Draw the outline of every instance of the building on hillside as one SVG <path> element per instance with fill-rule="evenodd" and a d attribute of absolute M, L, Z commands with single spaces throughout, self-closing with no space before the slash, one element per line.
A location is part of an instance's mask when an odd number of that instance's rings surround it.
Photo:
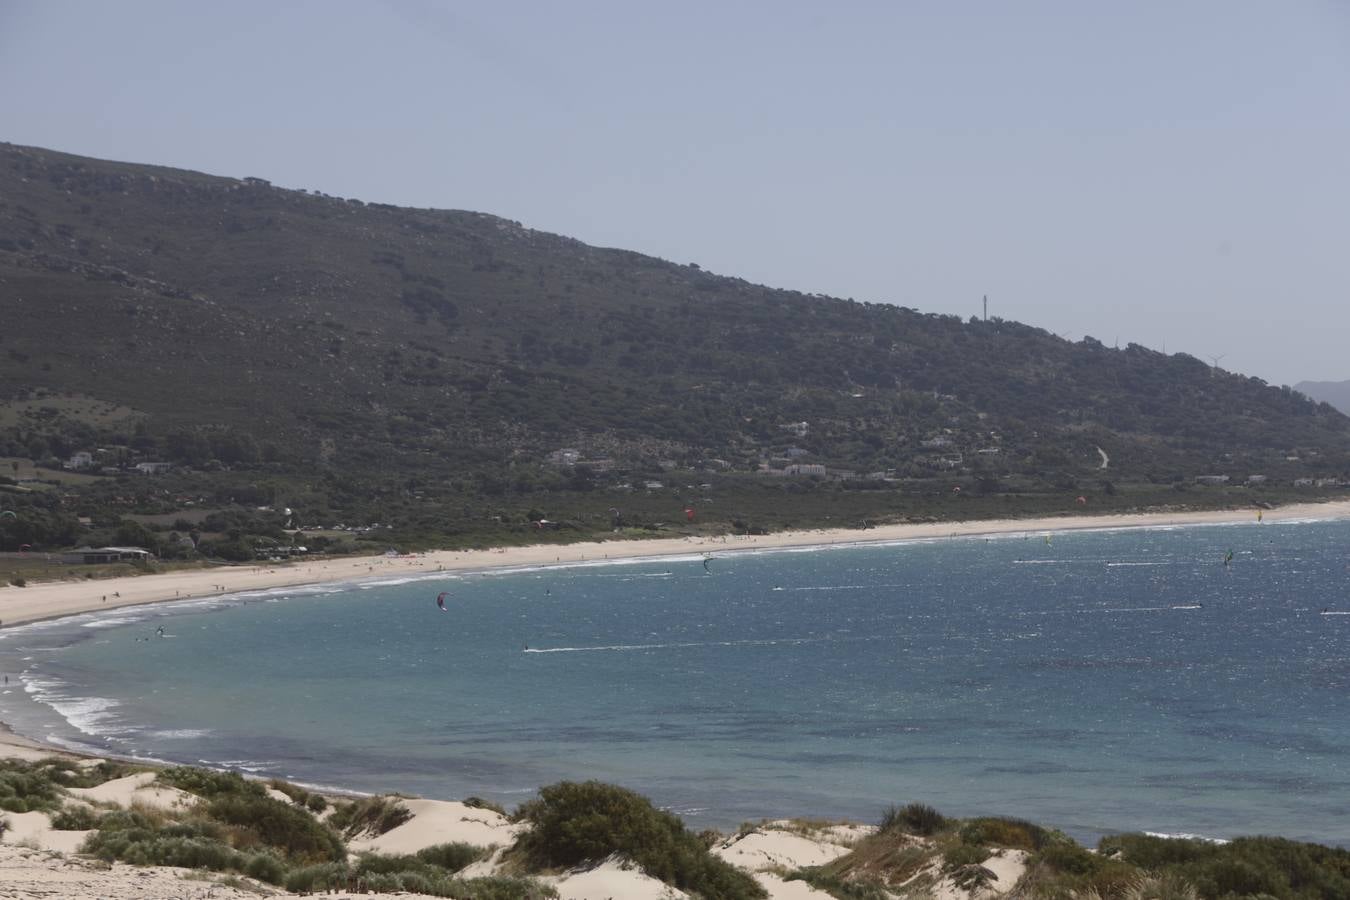
<path fill-rule="evenodd" d="M 826 467 L 822 464 L 793 464 L 788 466 L 784 469 L 784 473 L 788 475 L 809 476 L 815 476 L 824 477 L 827 473 Z"/>
<path fill-rule="evenodd" d="M 1246 484 L 1251 485 L 1257 485 L 1264 484 L 1268 480 L 1266 475 L 1260 474 L 1254 474 L 1248 476 L 1246 479 Z"/>
<path fill-rule="evenodd" d="M 119 562 L 129 562 L 148 561 L 154 558 L 154 554 L 142 548 L 128 547 L 104 547 L 98 548 L 82 547 L 62 554 L 62 562 L 68 564 L 105 564 Z"/>
<path fill-rule="evenodd" d="M 581 458 L 581 452 L 574 448 L 563 448 L 549 453 L 546 458 L 549 463 L 555 466 L 564 467 L 574 467 Z"/>
<path fill-rule="evenodd" d="M 1230 477 L 1226 475 L 1200 475 L 1195 477 L 1195 483 L 1202 485 L 1222 485 L 1228 483 Z"/>
<path fill-rule="evenodd" d="M 93 466 L 93 455 L 87 451 L 80 451 L 73 454 L 64 464 L 64 468 L 74 470 L 90 468 Z"/>
<path fill-rule="evenodd" d="M 143 462 L 135 464 L 134 468 L 136 472 L 147 476 L 152 475 L 161 474 L 170 471 L 173 467 L 173 463 L 167 462 Z"/>

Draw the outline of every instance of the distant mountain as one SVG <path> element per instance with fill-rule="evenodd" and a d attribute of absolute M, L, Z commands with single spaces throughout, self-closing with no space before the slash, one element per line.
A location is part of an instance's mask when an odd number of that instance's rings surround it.
<path fill-rule="evenodd" d="M 1295 385 L 1295 389 L 1316 401 L 1328 403 L 1343 413 L 1350 415 L 1350 380 L 1337 382 L 1320 382 L 1304 381 Z"/>
<path fill-rule="evenodd" d="M 0 143 L 0 436 L 0 455 L 50 461 L 101 448 L 97 469 L 164 460 L 202 472 L 269 473 L 271 494 L 298 495 L 300 479 L 336 511 L 362 504 L 372 518 L 426 502 L 436 523 L 477 508 L 480 498 L 515 498 L 526 507 L 542 492 L 653 482 L 670 471 L 834 479 L 914 493 L 919 483 L 980 485 L 985 493 L 1037 487 L 1077 493 L 1076 478 L 1168 484 L 1199 474 L 1344 474 L 1350 467 L 1350 419 L 1291 391 L 1215 368 L 1188 354 L 1164 355 L 1137 345 L 1115 350 L 1089 337 L 1075 344 L 1015 321 L 970 319 L 774 289 L 622 250 L 596 248 L 483 213 L 393 207 L 275 187 L 263 181 L 85 158 Z M 245 478 L 235 478 L 230 496 L 242 496 Z M 708 479 L 690 475 L 673 479 L 692 486 Z"/>

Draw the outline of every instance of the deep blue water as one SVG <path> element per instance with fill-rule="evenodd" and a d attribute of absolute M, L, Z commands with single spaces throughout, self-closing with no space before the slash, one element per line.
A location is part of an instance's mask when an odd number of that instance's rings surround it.
<path fill-rule="evenodd" d="M 1007 814 L 1059 827 L 1086 841 L 1117 829 L 1227 836 L 1260 832 L 1350 846 L 1350 521 L 1043 534 L 803 551 L 716 554 L 706 575 L 700 557 L 281 591 L 112 612 L 4 631 L 0 659 L 12 682 L 0 699 L 0 717 L 24 733 L 125 755 L 226 766 L 312 783 L 449 798 L 475 794 L 513 805 L 553 780 L 597 778 L 638 789 L 698 827 L 799 813 L 873 820 L 890 803 L 925 801 L 952 815 Z M 447 613 L 433 600 L 450 590 Z"/>

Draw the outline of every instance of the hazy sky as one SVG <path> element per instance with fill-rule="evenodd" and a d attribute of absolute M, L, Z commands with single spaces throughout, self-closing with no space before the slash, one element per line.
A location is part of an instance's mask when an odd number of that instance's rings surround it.
<path fill-rule="evenodd" d="M 104 158 L 163 164 L 393 204 L 487 211 L 600 245 L 623 247 L 770 285 L 970 316 L 988 293 L 991 313 L 1069 335 L 1189 353 L 1274 383 L 1350 379 L 1350 3 L 1315 0 L 1229 0 L 805 3 L 771 2 L 243 2 L 0 0 L 0 139 Z"/>

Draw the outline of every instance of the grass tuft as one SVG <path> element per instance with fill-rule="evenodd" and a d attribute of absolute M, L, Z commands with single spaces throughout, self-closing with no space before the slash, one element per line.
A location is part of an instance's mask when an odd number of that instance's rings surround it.
<path fill-rule="evenodd" d="M 376 836 L 386 833 L 412 819 L 412 813 L 396 796 L 365 797 L 354 801 L 336 803 L 328 822 L 331 827 L 349 839 L 365 834 Z"/>
<path fill-rule="evenodd" d="M 922 836 L 933 836 L 947 827 L 949 821 L 933 807 L 918 803 L 912 803 L 903 807 L 891 806 L 885 812 L 879 825 L 881 832 L 897 831 Z"/>
<path fill-rule="evenodd" d="M 498 813 L 503 816 L 508 816 L 507 812 L 500 804 L 475 796 L 471 796 L 466 798 L 462 801 L 464 805 L 474 808 L 483 809 Z"/>

